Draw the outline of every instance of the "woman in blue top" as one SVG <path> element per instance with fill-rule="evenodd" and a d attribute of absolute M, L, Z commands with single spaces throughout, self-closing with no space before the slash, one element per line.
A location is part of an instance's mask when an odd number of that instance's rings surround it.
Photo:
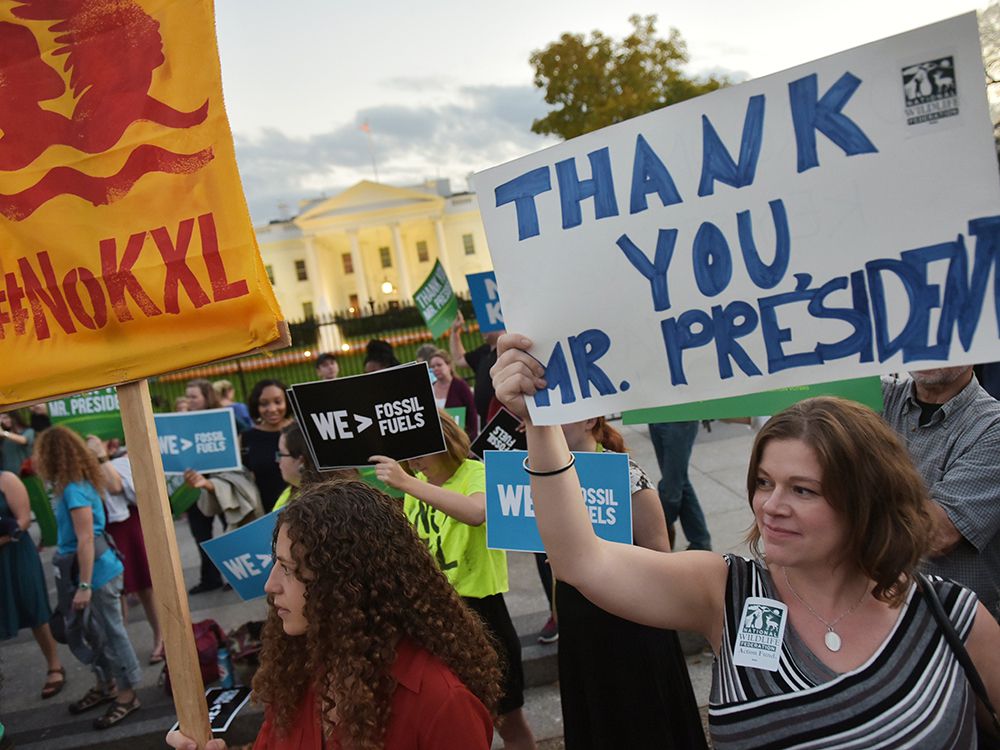
<path fill-rule="evenodd" d="M 78 611 L 87 643 L 73 650 L 76 656 L 91 666 L 98 682 L 83 698 L 69 705 L 70 712 L 76 714 L 106 703 L 111 704 L 105 714 L 94 721 L 95 728 L 104 729 L 113 726 L 140 707 L 134 689 L 141 680 L 141 671 L 122 619 L 121 600 L 124 567 L 105 536 L 106 517 L 100 494 L 104 480 L 98 461 L 80 437 L 66 428 L 57 426 L 44 431 L 36 441 L 34 460 L 36 469 L 52 489 L 58 530 L 58 553 L 54 562 L 62 573 L 61 563 L 70 563 L 75 557 L 75 564 L 64 566 L 68 575 L 61 575 L 61 585 L 74 587 L 71 605 L 73 612 L 64 611 L 68 632 L 75 619 L 71 616 Z"/>

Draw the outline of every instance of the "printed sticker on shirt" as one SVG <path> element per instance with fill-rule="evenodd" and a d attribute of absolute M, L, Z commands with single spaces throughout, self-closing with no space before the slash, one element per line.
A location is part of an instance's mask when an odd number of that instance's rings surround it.
<path fill-rule="evenodd" d="M 733 655 L 733 663 L 738 666 L 777 671 L 787 618 L 787 605 L 773 599 L 758 597 L 750 597 L 746 600 L 737 635 Z"/>

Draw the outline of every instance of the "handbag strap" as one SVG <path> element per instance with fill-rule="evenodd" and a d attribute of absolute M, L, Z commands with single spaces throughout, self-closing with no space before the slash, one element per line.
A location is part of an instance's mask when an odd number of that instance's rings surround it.
<path fill-rule="evenodd" d="M 946 613 L 934 586 L 923 573 L 917 572 L 916 577 L 933 616 L 957 659 L 963 668 L 974 693 L 990 713 L 995 729 L 1000 733 L 1000 717 L 990 701 L 984 684 L 951 620 Z"/>

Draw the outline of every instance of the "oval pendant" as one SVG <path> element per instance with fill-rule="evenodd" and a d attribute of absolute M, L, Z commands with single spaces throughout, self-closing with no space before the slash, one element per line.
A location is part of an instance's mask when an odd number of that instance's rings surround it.
<path fill-rule="evenodd" d="M 832 652 L 838 652 L 841 648 L 842 643 L 839 635 L 832 630 L 828 630 L 824 637 L 826 647 Z"/>

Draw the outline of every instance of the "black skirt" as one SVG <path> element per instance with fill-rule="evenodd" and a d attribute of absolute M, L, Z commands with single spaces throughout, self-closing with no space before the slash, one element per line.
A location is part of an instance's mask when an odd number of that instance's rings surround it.
<path fill-rule="evenodd" d="M 676 632 L 648 627 L 615 616 L 597 607 L 570 585 L 558 580 L 555 587 L 559 629 L 558 665 L 566 750 L 666 750 L 704 750 L 707 746 L 685 659 Z"/>
<path fill-rule="evenodd" d="M 494 639 L 499 652 L 503 672 L 502 679 L 502 694 L 498 703 L 497 711 L 500 716 L 524 706 L 524 680 L 520 641 L 509 614 L 502 594 L 497 593 L 483 598 L 462 597 L 466 604 L 480 617 L 489 633 Z"/>

